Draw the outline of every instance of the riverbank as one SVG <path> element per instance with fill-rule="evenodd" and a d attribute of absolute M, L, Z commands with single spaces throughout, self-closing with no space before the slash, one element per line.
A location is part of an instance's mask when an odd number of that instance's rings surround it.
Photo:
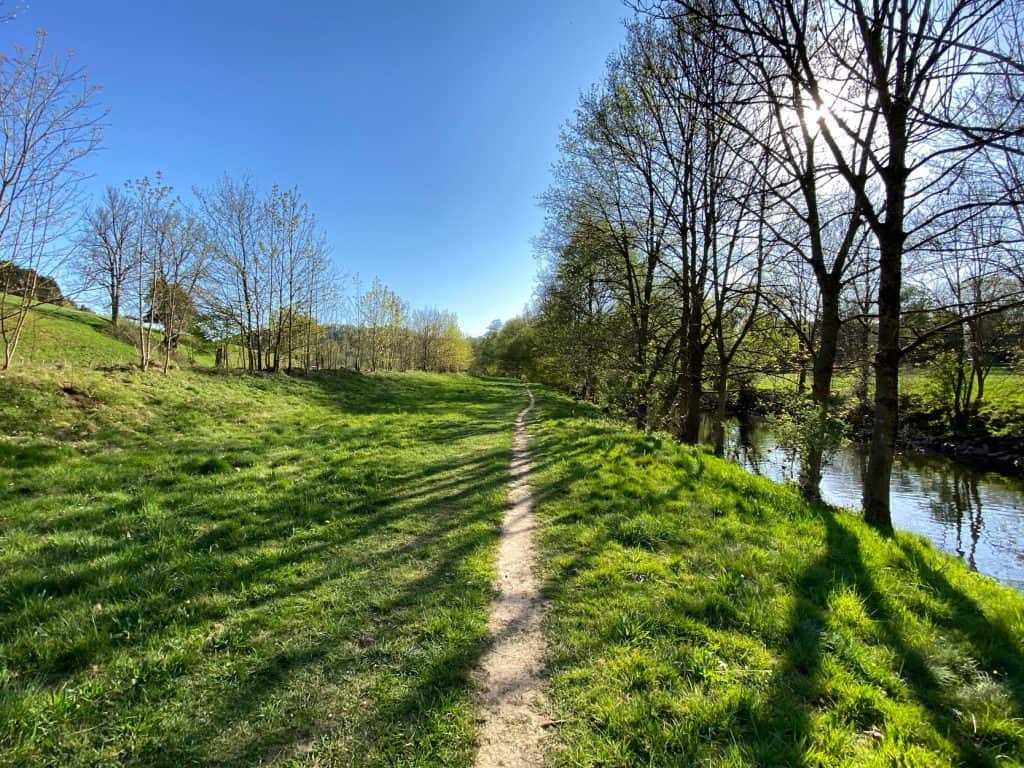
<path fill-rule="evenodd" d="M 925 536 L 936 548 L 957 556 L 971 567 L 1024 592 L 1024 480 L 924 450 L 898 450 L 895 455 L 890 488 L 890 501 L 895 528 Z M 780 482 L 796 482 L 799 463 L 792 450 L 778 440 L 776 425 L 771 418 L 748 416 L 742 421 L 730 418 L 725 429 L 725 457 L 750 472 Z M 831 452 L 823 467 L 821 490 L 823 500 L 836 506 L 858 511 L 863 492 L 862 481 L 867 459 L 867 446 L 864 442 L 848 441 Z"/>
<path fill-rule="evenodd" d="M 1021 443 L 1021 438 L 1001 438 L 984 435 L 975 436 L 946 431 L 932 431 L 920 429 L 906 424 L 900 431 L 898 437 L 898 447 L 912 451 L 937 453 L 979 469 L 999 472 L 1011 477 L 1024 478 L 1024 448 Z"/>
<path fill-rule="evenodd" d="M 1024 375 L 1003 371 L 990 373 L 986 399 L 959 422 L 951 416 L 928 376 L 916 369 L 907 369 L 901 379 L 901 417 L 896 446 L 903 450 L 940 454 L 982 470 L 999 472 L 1011 477 L 1024 478 Z M 773 416 L 791 411 L 795 395 L 795 383 L 785 379 L 764 379 L 758 385 L 742 389 L 730 402 L 730 415 L 741 417 L 750 415 Z M 846 437 L 865 444 L 870 436 L 873 413 L 870 402 L 862 404 L 854 397 L 852 379 L 840 377 L 835 382 L 834 391 L 838 409 L 847 425 Z"/>
<path fill-rule="evenodd" d="M 925 406 L 917 398 L 905 398 L 901 405 L 901 419 L 897 439 L 897 448 L 902 450 L 943 455 L 951 459 L 981 470 L 1000 473 L 1010 477 L 1024 478 L 1024 436 L 1013 431 L 1000 434 L 991 429 L 981 417 L 976 417 L 963 427 L 953 427 L 943 414 Z M 851 440 L 867 444 L 871 431 L 872 412 L 869 408 L 856 409 L 850 413 L 847 435 Z"/>
<path fill-rule="evenodd" d="M 544 391 L 531 427 L 535 500 L 543 525 L 542 546 L 547 591 L 554 603 L 549 624 L 551 696 L 558 721 L 554 765 L 803 764 L 993 765 L 1024 760 L 1024 598 L 910 534 L 883 535 L 852 514 L 802 501 L 793 486 L 775 484 L 661 436 L 641 434 L 578 403 Z"/>
<path fill-rule="evenodd" d="M 900 441 L 904 448 L 937 452 L 963 462 L 992 471 L 997 471 L 1016 477 L 1024 477 L 1024 376 L 1001 372 L 991 375 L 985 400 L 960 419 L 955 419 L 921 377 L 908 376 L 901 399 L 902 415 Z"/>

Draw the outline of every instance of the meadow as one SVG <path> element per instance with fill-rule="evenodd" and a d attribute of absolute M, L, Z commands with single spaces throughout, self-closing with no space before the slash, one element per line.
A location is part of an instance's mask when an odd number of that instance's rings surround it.
<path fill-rule="evenodd" d="M 181 371 L 172 375 L 32 369 L 0 376 L 0 766 L 35 766 L 299 764 L 308 758 L 344 765 L 468 765 L 476 745 L 469 676 L 485 640 L 494 547 L 504 505 L 513 417 L 526 398 L 518 383 L 430 375 L 348 376 L 304 380 Z"/>

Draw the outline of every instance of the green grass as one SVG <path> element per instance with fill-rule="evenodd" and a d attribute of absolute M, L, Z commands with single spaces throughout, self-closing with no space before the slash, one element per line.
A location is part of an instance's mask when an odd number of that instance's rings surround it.
<path fill-rule="evenodd" d="M 106 335 L 101 317 L 49 308 L 38 313 L 36 363 L 0 375 L 0 766 L 472 765 L 477 717 L 469 674 L 484 647 L 497 527 L 504 508 L 513 418 L 526 396 L 515 382 L 422 374 L 317 377 L 243 376 L 198 370 L 144 375 L 130 369 L 90 370 L 109 349 L 108 367 L 134 362 L 134 350 Z M 553 605 L 549 620 L 554 765 L 1010 765 L 1024 763 L 1024 599 L 908 535 L 882 536 L 852 515 L 805 504 L 795 492 L 658 436 L 642 435 L 543 389 L 531 422 L 535 496 L 542 523 L 542 566 Z"/>
<path fill-rule="evenodd" d="M 984 397 L 977 414 L 978 420 L 987 434 L 997 437 L 1018 437 L 1024 441 L 1024 374 L 1009 369 L 993 369 L 986 379 Z M 924 368 L 905 369 L 901 379 L 901 391 L 912 410 L 933 415 L 934 420 L 941 423 L 949 418 L 949 406 L 937 399 L 935 382 Z"/>
<path fill-rule="evenodd" d="M 754 377 L 753 384 L 757 390 L 775 394 L 788 395 L 796 393 L 799 380 L 798 374 L 793 372 L 785 373 L 761 374 Z M 833 376 L 832 391 L 835 396 L 842 398 L 847 398 L 852 396 L 857 382 L 855 374 L 838 372 Z M 809 369 L 805 381 L 805 388 L 809 393 L 812 383 L 812 375 Z"/>
<path fill-rule="evenodd" d="M 535 497 L 543 526 L 542 547 L 547 589 L 554 603 L 549 618 L 551 691 L 558 727 L 551 759 L 558 766 L 798 765 L 919 766 L 1024 764 L 1024 597 L 968 569 L 911 534 L 881 535 L 854 515 L 804 503 L 793 489 L 750 476 L 738 468 L 660 437 L 639 434 L 553 394 L 544 394 L 532 418 Z"/>
<path fill-rule="evenodd" d="M 513 417 L 526 400 L 521 385 L 459 376 L 344 376 L 300 381 L 185 371 L 171 375 L 34 370 L 0 376 L 0 766 L 470 765 L 475 748 L 475 716 L 468 677 L 485 640 L 497 528 L 504 507 Z"/>
<path fill-rule="evenodd" d="M 122 321 L 121 334 L 116 333 L 108 319 L 91 313 L 62 306 L 42 304 L 32 308 L 28 315 L 17 347 L 12 367 L 38 366 L 51 367 L 107 368 L 138 365 L 139 355 L 133 342 L 126 341 L 124 334 L 137 333 L 137 326 L 126 320 Z M 192 356 L 197 366 L 213 367 L 215 362 L 213 351 L 193 351 Z M 161 331 L 153 330 L 154 357 L 159 358 L 160 352 L 159 345 L 163 338 Z M 188 348 L 180 346 L 177 354 L 182 360 L 188 356 Z M 4 342 L 0 339 L 0 355 L 2 355 Z"/>
<path fill-rule="evenodd" d="M 37 364 L 89 367 L 104 367 L 137 364 L 138 354 L 132 345 L 118 339 L 108 333 L 110 323 L 106 319 L 93 314 L 61 306 L 41 305 L 34 308 L 28 313 L 19 343 L 15 350 L 14 367 Z M 3 344 L 0 340 L 0 355 Z"/>

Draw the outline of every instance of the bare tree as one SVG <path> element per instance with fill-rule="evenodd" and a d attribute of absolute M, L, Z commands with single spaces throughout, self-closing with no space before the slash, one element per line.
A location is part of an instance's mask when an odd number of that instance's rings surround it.
<path fill-rule="evenodd" d="M 197 193 L 211 249 L 210 280 L 204 297 L 214 314 L 223 319 L 224 324 L 234 328 L 245 351 L 247 369 L 254 372 L 263 366 L 262 309 L 259 301 L 265 289 L 259 262 L 260 217 L 257 197 L 251 178 L 245 177 L 238 181 L 226 176 L 209 191 Z"/>
<path fill-rule="evenodd" d="M 205 230 L 196 217 L 180 209 L 180 204 L 175 201 L 161 213 L 157 226 L 161 231 L 157 279 L 151 284 L 148 300 L 151 314 L 163 325 L 163 374 L 167 373 L 172 355 L 182 334 L 186 332 L 194 312 L 194 301 L 197 285 L 204 274 L 208 252 Z"/>
<path fill-rule="evenodd" d="M 884 527 L 890 526 L 889 486 L 898 422 L 899 367 L 905 351 L 901 334 L 901 296 L 904 256 L 925 244 L 961 206 L 934 205 L 960 182 L 960 169 L 984 148 L 1020 134 L 1019 121 L 985 122 L 975 113 L 976 95 L 994 77 L 1020 82 L 1024 69 L 1005 43 L 1020 36 L 1003 32 L 1004 23 L 1016 25 L 1015 15 L 1004 14 L 1001 0 L 880 0 L 871 4 L 851 0 L 729 0 L 712 8 L 720 23 L 741 33 L 750 46 L 744 59 L 787 82 L 789 109 L 794 110 L 802 133 L 815 135 L 824 149 L 816 166 L 806 168 L 812 180 L 833 179 L 852 195 L 852 214 L 863 220 L 872 237 L 878 278 L 874 419 L 862 500 L 866 518 Z M 681 14 L 709 14 L 708 5 L 700 0 L 678 0 L 658 8 Z M 760 78 L 773 109 L 777 98 L 767 88 L 770 78 Z M 970 207 L 990 206 L 998 201 L 975 200 Z"/>
<path fill-rule="evenodd" d="M 71 58 L 45 55 L 45 34 L 40 32 L 32 50 L 16 48 L 13 56 L 0 58 L 0 129 L 3 145 L 0 155 L 0 246 L 6 254 L 0 265 L 0 335 L 4 343 L 4 369 L 10 366 L 30 309 L 44 299 L 38 293 L 40 273 L 54 272 L 68 254 L 58 244 L 70 228 L 81 176 L 80 160 L 99 145 L 104 112 L 97 106 L 97 87 L 90 85 L 84 69 L 73 67 Z"/>
<path fill-rule="evenodd" d="M 270 296 L 271 337 L 268 355 L 272 354 L 271 370 L 278 371 L 281 367 L 281 357 L 285 357 L 285 368 L 290 371 L 293 365 L 293 353 L 300 344 L 300 338 L 304 328 L 302 319 L 310 314 L 308 283 L 322 281 L 324 277 L 326 242 L 324 235 L 318 231 L 315 217 L 309 210 L 297 188 L 283 191 L 275 185 L 264 205 L 263 217 L 265 221 L 264 236 L 260 249 L 267 266 L 267 273 L 271 283 Z"/>
<path fill-rule="evenodd" d="M 136 228 L 137 211 L 132 198 L 117 188 L 108 186 L 100 203 L 86 212 L 78 243 L 79 247 L 81 276 L 86 288 L 101 288 L 109 300 L 111 322 L 115 327 L 119 323 L 123 296 L 135 265 L 136 251 L 131 244 L 131 237 Z"/>
<path fill-rule="evenodd" d="M 144 371 L 148 369 L 153 359 L 154 326 L 156 321 L 157 303 L 150 299 L 155 285 L 159 283 L 171 246 L 171 233 L 165 225 L 165 219 L 175 202 L 171 197 L 173 189 L 164 183 L 162 173 L 156 172 L 154 180 L 144 176 L 127 185 L 134 197 L 136 213 L 132 238 L 133 257 L 132 276 L 134 309 L 138 320 L 138 334 L 139 366 Z"/>

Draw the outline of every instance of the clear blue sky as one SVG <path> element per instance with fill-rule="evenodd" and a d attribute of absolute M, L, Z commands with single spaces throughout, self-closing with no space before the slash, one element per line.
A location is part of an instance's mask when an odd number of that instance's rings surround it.
<path fill-rule="evenodd" d="M 543 224 L 536 197 L 548 186 L 560 128 L 571 114 L 580 91 L 601 77 L 606 59 L 624 38 L 620 21 L 629 13 L 619 0 L 472 0 L 440 2 L 263 2 L 100 0 L 29 0 L 19 18 L 0 28 L 5 51 L 15 42 L 31 46 L 33 29 L 46 28 L 53 50 L 71 48 L 99 86 L 110 113 L 103 151 L 89 161 L 91 191 L 160 170 L 182 194 L 194 185 L 207 186 L 224 173 L 250 172 L 262 187 L 298 185 L 327 230 L 337 265 L 368 280 L 376 275 L 415 306 L 433 305 L 457 311 L 465 331 L 480 334 L 491 319 L 515 316 L 531 296 L 536 265 L 530 243 Z"/>

